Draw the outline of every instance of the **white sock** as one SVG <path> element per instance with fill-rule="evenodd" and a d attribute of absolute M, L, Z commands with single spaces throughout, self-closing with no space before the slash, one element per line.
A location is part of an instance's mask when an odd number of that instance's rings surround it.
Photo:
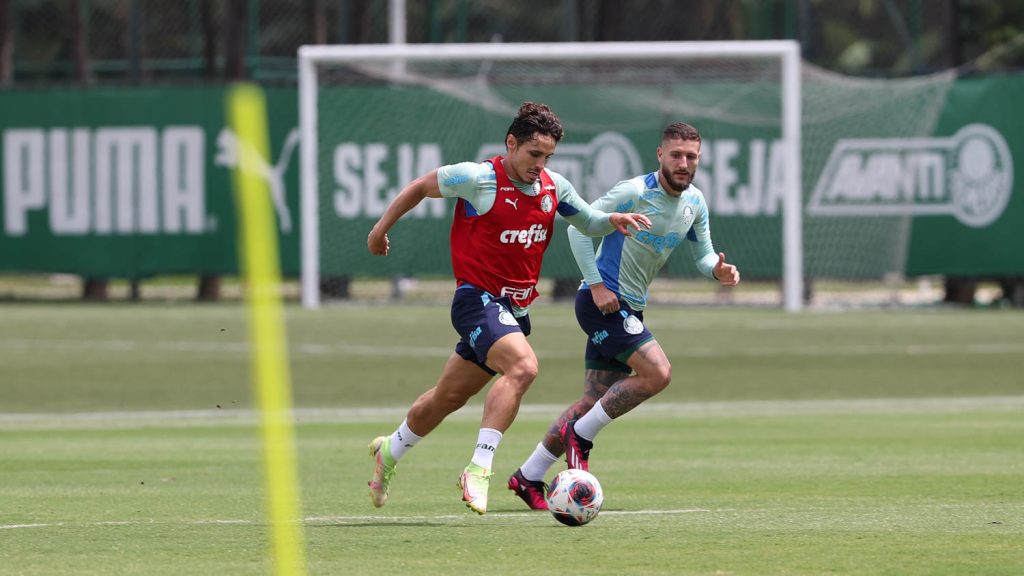
<path fill-rule="evenodd" d="M 577 434 L 585 439 L 593 441 L 599 431 L 613 420 L 605 411 L 601 402 L 599 400 L 591 410 L 576 421 L 574 429 Z"/>
<path fill-rule="evenodd" d="M 541 441 L 537 446 L 532 454 L 520 468 L 520 470 L 526 479 L 532 481 L 543 481 L 548 470 L 553 464 L 557 462 L 558 457 L 550 453 Z"/>
<path fill-rule="evenodd" d="M 502 433 L 494 429 L 488 428 L 481 428 L 478 435 L 478 440 L 472 458 L 473 463 L 487 470 L 491 470 L 493 462 L 494 455 L 503 435 Z"/>
<path fill-rule="evenodd" d="M 411 431 L 405 419 L 402 423 L 391 436 L 390 448 L 392 456 L 396 462 L 410 449 L 418 443 L 422 438 Z"/>

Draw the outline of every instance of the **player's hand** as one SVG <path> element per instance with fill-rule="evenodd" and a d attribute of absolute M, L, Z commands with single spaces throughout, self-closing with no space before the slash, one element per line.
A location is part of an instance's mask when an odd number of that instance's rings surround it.
<path fill-rule="evenodd" d="M 724 286 L 734 286 L 738 284 L 740 280 L 740 274 L 736 266 L 731 264 L 726 263 L 726 256 L 724 252 L 720 252 L 718 262 L 713 271 L 715 278 L 719 280 L 720 284 Z"/>
<path fill-rule="evenodd" d="M 620 309 L 619 301 L 614 292 L 610 291 L 602 282 L 590 285 L 591 293 L 594 303 L 601 312 L 607 315 L 608 314 L 616 312 Z"/>
<path fill-rule="evenodd" d="M 610 214 L 610 222 L 619 232 L 626 236 L 630 236 L 633 234 L 628 230 L 631 226 L 639 230 L 651 228 L 651 221 L 646 215 L 634 213 L 620 213 L 616 212 Z"/>
<path fill-rule="evenodd" d="M 367 244 L 368 250 L 372 255 L 383 256 L 388 256 L 390 244 L 387 234 L 378 232 L 376 226 L 368 233 Z"/>

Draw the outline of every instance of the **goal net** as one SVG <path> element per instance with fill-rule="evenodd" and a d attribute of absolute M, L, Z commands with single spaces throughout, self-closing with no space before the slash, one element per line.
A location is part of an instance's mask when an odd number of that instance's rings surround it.
<path fill-rule="evenodd" d="M 925 213 L 919 203 L 936 195 L 946 177 L 935 152 L 935 130 L 948 93 L 956 77 L 955 71 L 903 79 L 869 79 L 840 76 L 805 63 L 802 67 L 803 105 L 802 109 L 804 188 L 803 236 L 805 247 L 803 266 L 812 302 L 818 306 L 854 306 L 913 302 L 900 294 L 910 243 L 912 216 Z"/>
<path fill-rule="evenodd" d="M 398 191 L 415 177 L 443 164 L 480 160 L 504 153 L 504 134 L 522 101 L 547 103 L 563 121 L 566 133 L 548 167 L 566 176 L 586 200 L 595 200 L 619 181 L 656 170 L 661 131 L 669 123 L 681 121 L 695 125 L 703 135 L 701 166 L 695 180 L 709 203 L 714 244 L 739 266 L 745 278 L 775 280 L 781 288 L 777 302 L 790 310 L 800 309 L 802 291 L 800 69 L 798 44 L 788 41 L 756 42 L 691 42 L 307 46 L 299 50 L 302 207 L 302 301 L 307 308 L 319 305 L 321 279 L 335 277 L 450 276 L 448 237 L 452 208 L 451 201 L 427 199 L 390 231 L 392 253 L 386 258 L 371 257 L 366 250 L 366 234 Z M 541 274 L 548 278 L 577 280 L 580 276 L 563 235 L 557 231 Z M 677 250 L 663 270 L 664 277 L 686 277 L 698 275 L 687 250 Z"/>

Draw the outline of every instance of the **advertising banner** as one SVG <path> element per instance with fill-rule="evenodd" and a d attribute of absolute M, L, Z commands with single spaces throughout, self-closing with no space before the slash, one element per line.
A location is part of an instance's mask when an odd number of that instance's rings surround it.
<path fill-rule="evenodd" d="M 503 138 L 519 102 L 530 98 L 547 103 L 561 116 L 567 132 L 548 166 L 566 177 L 586 200 L 596 199 L 619 180 L 656 170 L 660 132 L 666 123 L 682 120 L 696 125 L 704 135 L 700 168 L 695 181 L 709 203 L 714 243 L 751 278 L 779 278 L 782 263 L 781 206 L 786 190 L 776 113 L 778 86 L 746 84 L 673 88 L 677 100 L 688 101 L 713 92 L 746 112 L 726 114 L 706 105 L 684 113 L 651 114 L 648 108 L 615 98 L 599 98 L 599 85 L 494 88 L 504 105 L 486 105 L 424 87 L 327 87 L 320 94 L 318 133 L 320 254 L 322 276 L 450 275 L 448 236 L 453 202 L 428 198 L 396 226 L 391 233 L 393 252 L 386 258 L 371 257 L 365 249 L 365 235 L 403 185 L 441 164 L 485 159 L 504 152 Z M 1024 274 L 1024 256 L 1016 237 L 1024 225 L 1024 195 L 1020 192 L 1024 163 L 1024 117 L 1015 112 L 1024 98 L 1024 75 L 898 80 L 849 80 L 805 74 L 803 104 L 804 273 L 810 277 L 878 278 L 888 273 L 992 276 Z M 224 121 L 224 88 L 149 87 L 0 91 L 0 195 L 0 272 L 68 272 L 93 277 L 144 277 L 163 274 L 238 274 L 237 231 L 229 177 L 239 155 L 238 142 Z M 283 274 L 299 275 L 299 181 L 296 89 L 267 88 L 271 149 L 262 169 L 277 215 Z M 546 277 L 579 278 L 560 220 L 542 272 Z M 671 277 L 696 275 L 687 250 L 677 250 L 663 272 Z M 661 97 L 636 90 L 630 95 L 639 101 Z"/>
<path fill-rule="evenodd" d="M 238 142 L 224 122 L 224 88 L 150 88 L 69 90 L 61 89 L 0 92 L 2 177 L 0 270 L 74 273 L 96 277 L 143 277 L 160 274 L 237 274 L 236 225 L 230 178 L 238 156 Z M 273 158 L 265 159 L 267 180 L 278 217 L 286 273 L 297 274 L 298 221 L 297 168 L 289 169 L 297 158 L 295 90 L 271 90 L 267 92 Z"/>

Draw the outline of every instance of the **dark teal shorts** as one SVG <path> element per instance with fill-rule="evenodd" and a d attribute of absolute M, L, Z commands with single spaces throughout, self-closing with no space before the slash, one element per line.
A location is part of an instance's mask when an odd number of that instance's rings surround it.
<path fill-rule="evenodd" d="M 493 376 L 496 372 L 485 364 L 487 354 L 494 343 L 502 337 L 514 332 L 520 332 L 529 337 L 531 325 L 528 315 L 518 318 L 513 316 L 509 297 L 497 298 L 484 290 L 468 284 L 463 284 L 456 289 L 451 308 L 451 323 L 461 338 L 454 351 L 462 358 L 476 364 Z"/>
<path fill-rule="evenodd" d="M 589 287 L 578 290 L 575 302 L 575 311 L 578 324 L 588 337 L 585 353 L 585 367 L 590 369 L 622 372 L 629 375 L 633 370 L 627 363 L 630 356 L 644 344 L 655 338 L 643 322 L 643 312 L 634 310 L 620 300 L 620 311 L 606 315 L 595 305 Z"/>

